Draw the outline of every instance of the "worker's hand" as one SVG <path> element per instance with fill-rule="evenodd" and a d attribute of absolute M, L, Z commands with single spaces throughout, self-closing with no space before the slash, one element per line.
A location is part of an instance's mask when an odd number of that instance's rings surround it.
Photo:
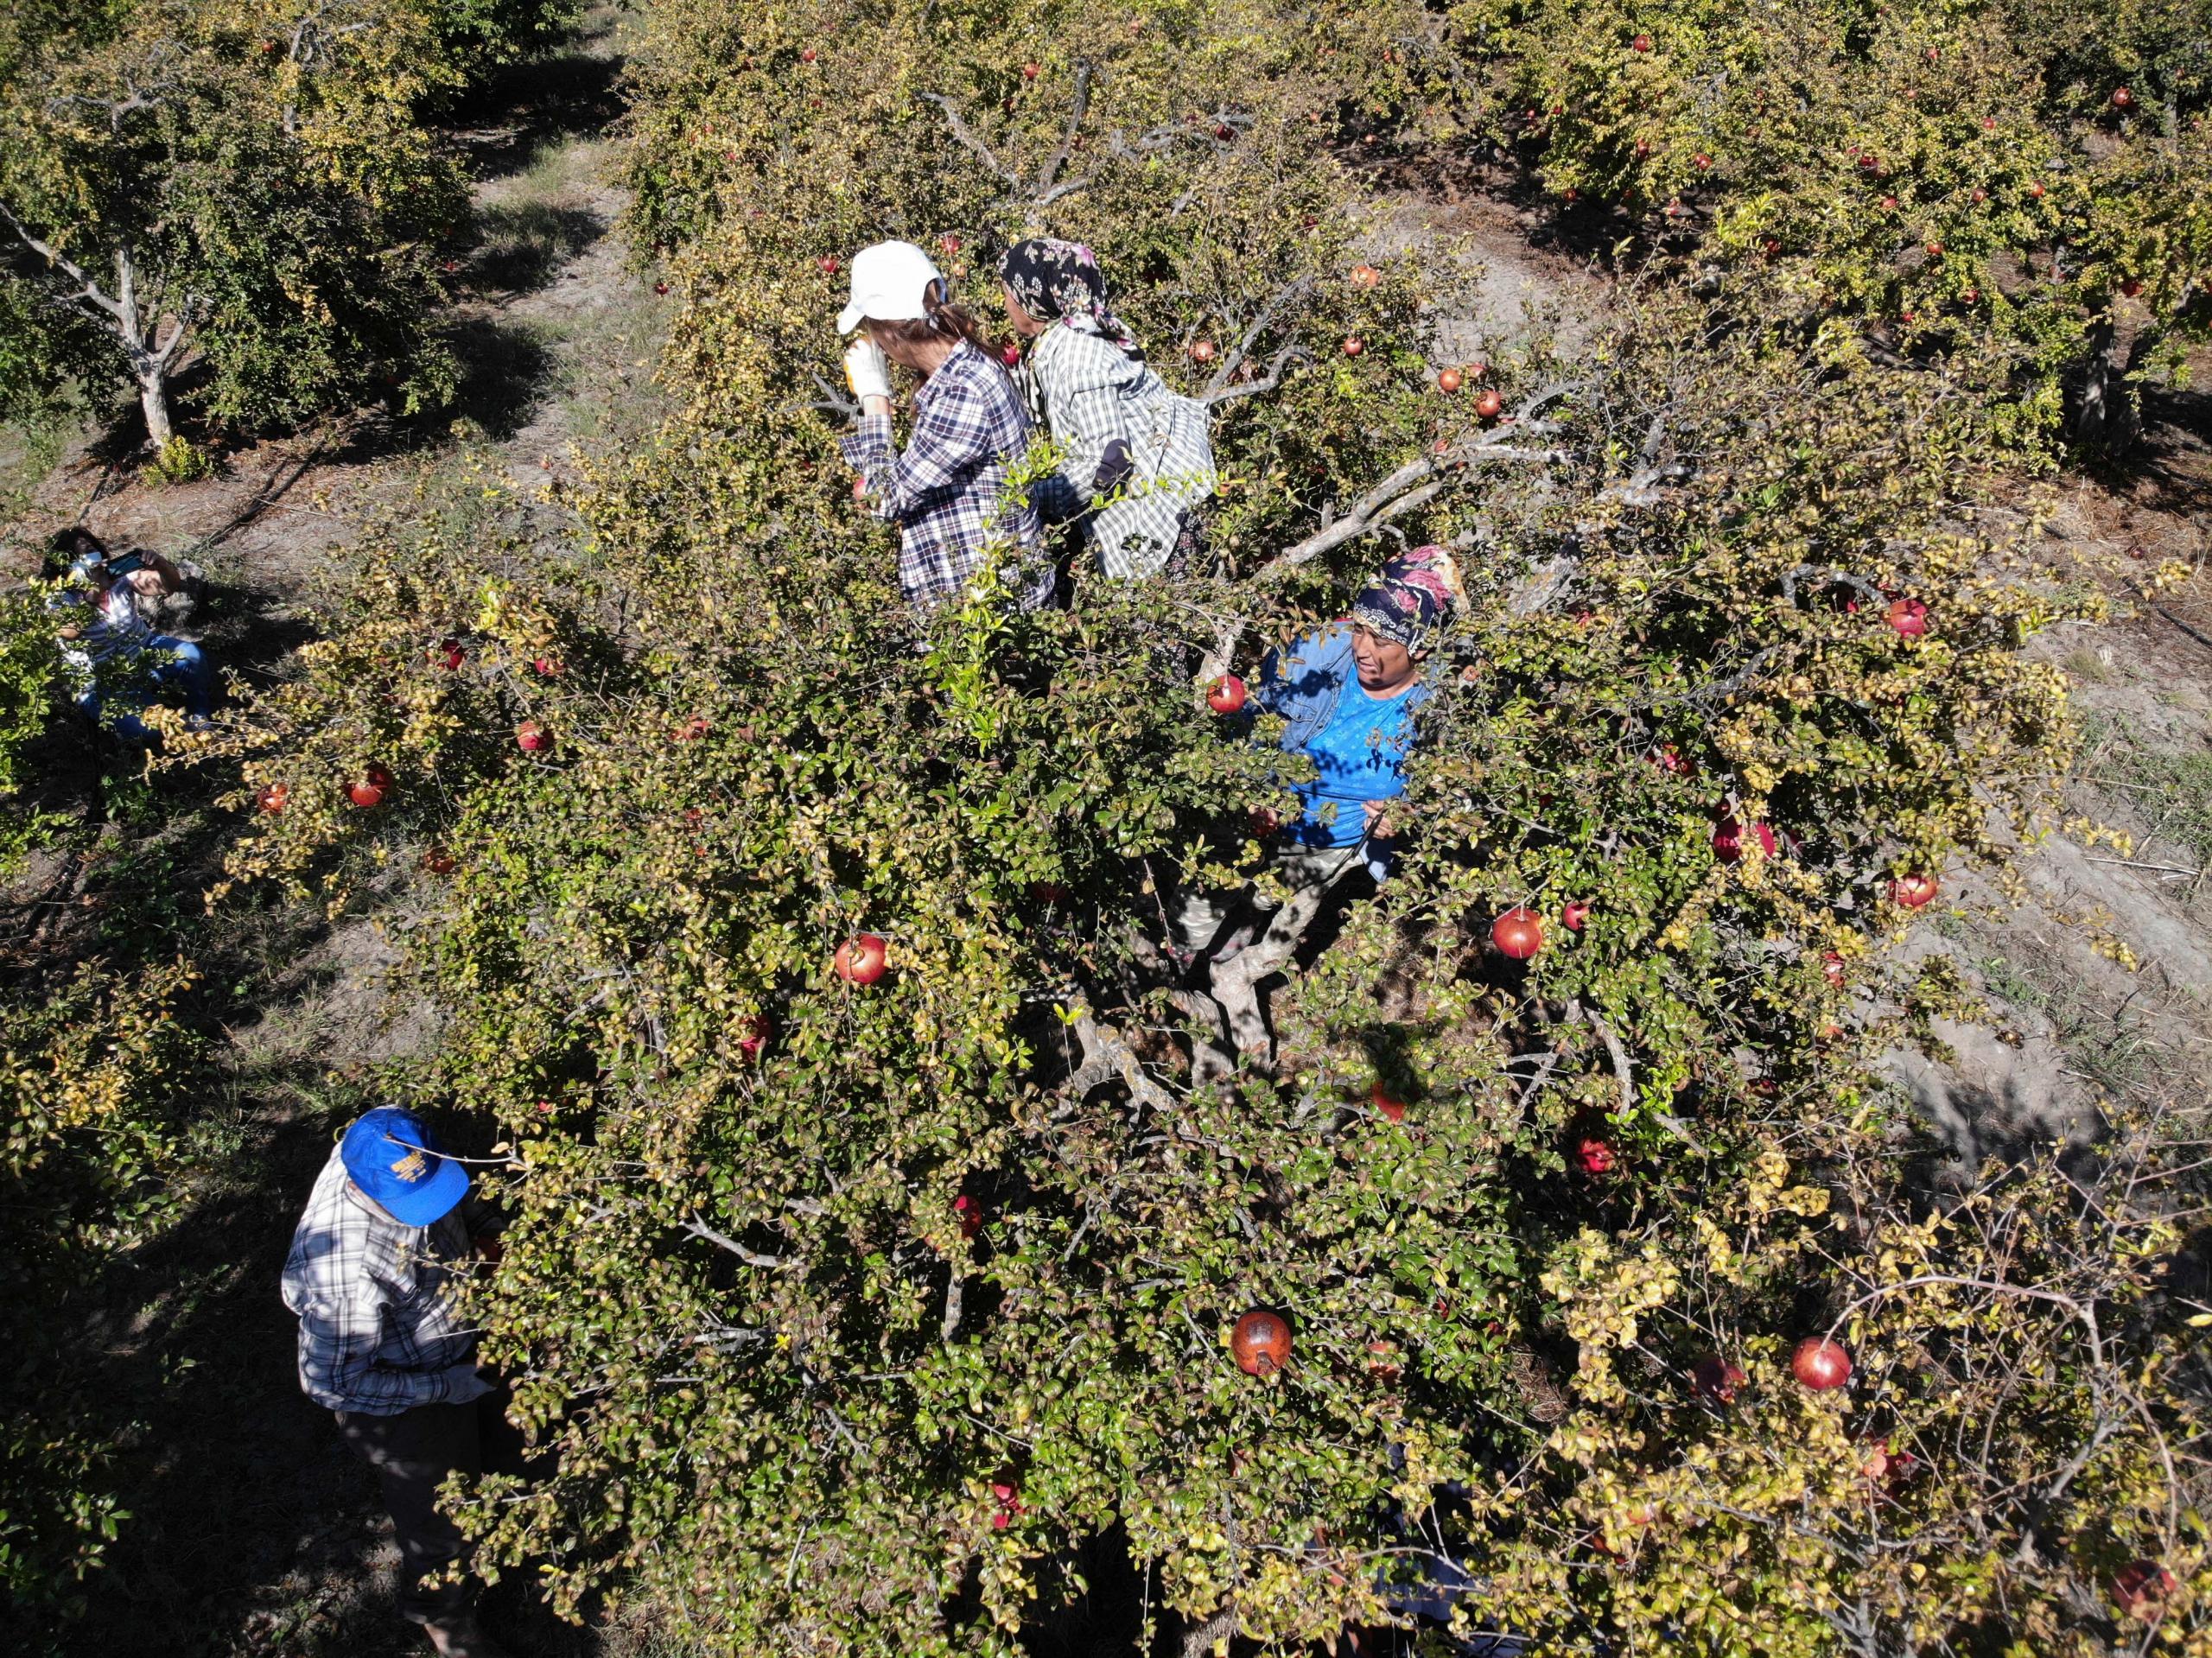
<path fill-rule="evenodd" d="M 889 363 L 881 349 L 865 334 L 849 347 L 843 359 L 849 387 L 865 406 L 869 397 L 890 398 Z"/>
<path fill-rule="evenodd" d="M 1389 802 L 1370 800 L 1362 804 L 1368 838 L 1371 840 L 1388 840 L 1393 838 L 1395 833 L 1395 827 L 1388 815 Z"/>
<path fill-rule="evenodd" d="M 125 579 L 132 589 L 137 594 L 150 598 L 161 596 L 166 590 L 163 577 L 158 570 L 152 569 L 142 569 L 130 573 Z"/>
<path fill-rule="evenodd" d="M 503 1257 L 504 1245 L 499 1236 L 486 1236 L 473 1240 L 473 1249 L 477 1259 L 490 1266 L 497 1266 Z"/>

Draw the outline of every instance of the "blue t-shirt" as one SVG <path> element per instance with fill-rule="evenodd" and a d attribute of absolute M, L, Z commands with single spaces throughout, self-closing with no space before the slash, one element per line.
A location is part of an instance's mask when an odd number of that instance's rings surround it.
<path fill-rule="evenodd" d="M 1290 833 L 1301 844 L 1313 848 L 1344 848 L 1357 845 L 1368 834 L 1363 803 L 1395 798 L 1406 789 L 1404 768 L 1412 741 L 1411 715 L 1418 699 L 1404 694 L 1380 699 L 1367 693 L 1354 674 L 1348 673 L 1330 721 L 1303 746 L 1318 768 L 1315 780 L 1294 787 L 1306 809 Z M 1324 807 L 1334 806 L 1332 822 L 1321 822 Z"/>

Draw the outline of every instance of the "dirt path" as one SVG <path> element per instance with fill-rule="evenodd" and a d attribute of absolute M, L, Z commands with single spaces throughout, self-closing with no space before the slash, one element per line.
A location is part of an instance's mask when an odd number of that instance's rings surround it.
<path fill-rule="evenodd" d="M 379 975 L 395 956 L 366 919 L 326 929 L 270 912 L 245 911 L 181 931 L 226 982 L 212 992 L 228 1038 L 211 1065 L 184 1165 L 198 1172 L 182 1217 L 118 1272 L 97 1332 L 103 1416 L 136 1422 L 120 1470 L 128 1520 L 105 1566 L 85 1585 L 82 1612 L 52 1649 L 69 1653 L 376 1658 L 421 1649 L 391 1610 L 395 1552 L 371 1481 L 296 1382 L 293 1322 L 276 1296 L 276 1278 L 298 1209 L 337 1128 L 368 1105 L 367 1068 L 407 1049 L 422 1033 L 389 1022 Z M 219 475 L 189 487 L 148 488 L 100 432 L 70 443 L 10 536 L 19 560 L 56 527 L 82 519 L 105 537 L 193 556 L 211 578 L 204 632 L 211 657 L 256 682 L 281 678 L 297 645 L 314 632 L 313 602 L 343 588 L 351 549 L 379 515 L 404 514 L 420 488 L 474 448 L 526 489 L 575 472 L 573 453 L 617 441 L 653 418 L 661 306 L 624 263 L 618 147 L 604 135 L 614 115 L 622 14 L 607 7 L 572 54 L 526 67 L 480 111 L 480 129 L 460 136 L 477 160 L 474 243 L 458 254 L 448 334 L 465 368 L 461 409 L 412 423 L 375 410 L 227 454 Z M 488 1603 L 522 1650 L 552 1657 L 632 1650 L 619 1631 L 589 1635 L 559 1625 L 508 1586 Z M 203 807 L 181 802 L 167 855 L 188 870 L 221 827 Z"/>
<path fill-rule="evenodd" d="M 1946 1032 L 1959 1051 L 1945 1064 L 1906 1057 L 1896 1067 L 1954 1142 L 1961 1173 L 1972 1157 L 2024 1155 L 2053 1140 L 2202 1136 L 2212 1064 L 2212 397 L 2165 391 L 2145 399 L 2149 426 L 2144 453 L 2109 477 L 2070 480 L 2049 536 L 2061 571 L 2105 587 L 2114 611 L 2108 626 L 2060 629 L 2036 641 L 2032 652 L 2067 673 L 2087 740 L 2066 797 L 2079 822 L 2122 830 L 2131 844 L 2088 843 L 2080 833 L 2053 836 L 2022 861 L 2017 892 L 1967 881 L 1957 909 L 1936 922 L 1929 946 L 1945 950 L 1992 1004 L 1982 1029 Z M 2149 574 L 2169 559 L 2193 571 L 2177 586 L 2151 593 Z"/>

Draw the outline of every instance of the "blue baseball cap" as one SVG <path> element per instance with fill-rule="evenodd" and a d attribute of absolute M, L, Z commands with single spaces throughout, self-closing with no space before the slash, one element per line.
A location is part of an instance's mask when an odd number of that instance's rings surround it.
<path fill-rule="evenodd" d="M 341 1144 L 341 1160 L 351 1178 L 362 1192 L 403 1225 L 428 1226 L 450 1211 L 466 1195 L 471 1183 L 465 1166 L 442 1154 L 427 1125 L 414 1113 L 397 1107 L 383 1107 L 367 1112 L 347 1128 Z"/>

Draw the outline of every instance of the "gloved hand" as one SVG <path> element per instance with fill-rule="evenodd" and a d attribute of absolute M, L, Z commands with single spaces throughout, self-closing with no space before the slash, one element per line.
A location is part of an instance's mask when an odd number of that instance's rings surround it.
<path fill-rule="evenodd" d="M 848 348 L 843 359 L 849 386 L 857 398 L 863 400 L 870 397 L 890 397 L 889 364 L 882 350 L 865 334 Z"/>

